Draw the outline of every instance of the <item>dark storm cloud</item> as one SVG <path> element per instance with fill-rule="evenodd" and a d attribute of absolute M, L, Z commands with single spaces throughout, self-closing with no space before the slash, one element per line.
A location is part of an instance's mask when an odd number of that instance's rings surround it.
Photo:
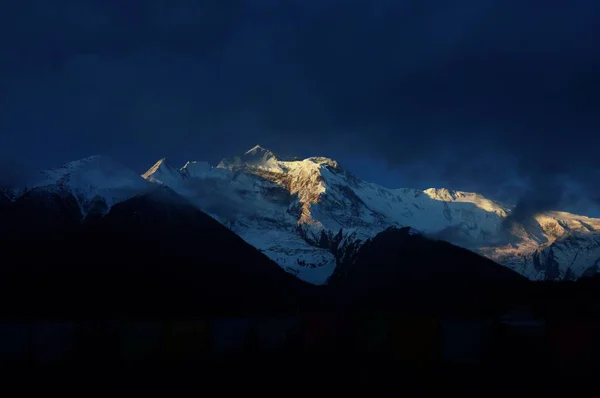
<path fill-rule="evenodd" d="M 545 211 L 556 210 L 556 206 L 559 204 L 563 195 L 563 188 L 557 183 L 556 179 L 550 177 L 546 179 L 539 178 L 535 179 L 533 183 L 525 193 L 521 196 L 512 212 L 505 221 L 505 225 L 510 226 L 512 222 L 523 223 L 527 222 L 529 218 Z"/>
<path fill-rule="evenodd" d="M 526 2 L 513 0 L 413 1 L 328 0 L 279 2 L 274 0 L 150 1 L 110 2 L 85 0 L 27 1 L 13 2 L 0 15 L 0 35 L 4 38 L 0 46 L 0 127 L 2 142 L 0 156 L 18 152 L 31 162 L 46 166 L 98 152 L 110 154 L 141 170 L 163 155 L 182 161 L 193 158 L 216 162 L 220 157 L 236 154 L 260 142 L 276 151 L 304 155 L 335 155 L 341 159 L 368 159 L 356 169 L 369 167 L 368 157 L 383 160 L 398 173 L 399 185 L 442 185 L 513 197 L 532 188 L 554 190 L 562 184 L 545 184 L 546 179 L 577 180 L 586 192 L 600 197 L 596 179 L 599 118 L 600 50 L 595 39 L 600 36 L 599 1 Z"/>

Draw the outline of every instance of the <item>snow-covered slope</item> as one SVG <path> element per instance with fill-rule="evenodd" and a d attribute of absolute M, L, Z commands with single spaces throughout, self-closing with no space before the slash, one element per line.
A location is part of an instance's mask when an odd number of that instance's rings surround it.
<path fill-rule="evenodd" d="M 539 280 L 575 279 L 583 275 L 597 273 L 600 265 L 600 219 L 560 212 L 553 211 L 536 215 L 529 225 L 514 225 L 510 230 L 511 235 L 508 243 L 504 242 L 494 246 L 484 246 L 477 248 L 481 253 L 532 279 Z"/>
<path fill-rule="evenodd" d="M 514 207 L 493 201 L 478 194 L 441 189 L 389 189 L 359 179 L 346 171 L 334 160 L 317 156 L 300 160 L 281 160 L 269 150 L 256 146 L 241 156 L 223 160 L 214 168 L 202 162 L 189 162 L 180 169 L 169 166 L 162 159 L 143 175 L 148 181 L 165 184 L 189 199 L 277 262 L 285 269 L 312 283 L 324 283 L 338 263 L 351 260 L 352 254 L 361 243 L 390 226 L 410 226 L 425 234 L 439 238 L 481 253 L 533 279 L 575 278 L 597 267 L 600 256 L 596 235 L 600 233 L 600 220 L 566 213 L 551 212 L 538 215 L 529 224 L 507 226 L 506 220 Z"/>
<path fill-rule="evenodd" d="M 162 159 L 142 176 L 149 181 L 166 185 L 189 199 L 203 210 L 237 233 L 249 243 L 258 248 L 288 271 L 293 273 L 302 279 L 314 283 L 322 283 L 331 275 L 336 263 L 335 256 L 328 249 L 320 248 L 308 243 L 299 232 L 299 221 L 300 215 L 293 204 L 295 194 L 279 183 L 233 167 L 225 167 L 223 163 L 216 167 L 211 167 L 205 162 L 188 162 L 181 169 L 176 169 Z M 244 160 L 251 164 L 258 157 L 260 162 L 271 163 L 268 154 L 261 153 L 254 157 L 250 150 Z M 277 161 L 273 161 L 273 166 L 277 168 Z M 245 164 L 238 160 L 239 167 Z"/>
<path fill-rule="evenodd" d="M 45 190 L 57 192 L 71 193 L 76 199 L 83 215 L 94 209 L 104 212 L 114 204 L 130 198 L 152 187 L 150 183 L 136 173 L 108 157 L 96 155 L 67 163 L 57 168 L 41 172 L 24 186 L 13 189 L 13 200 L 31 190 Z"/>

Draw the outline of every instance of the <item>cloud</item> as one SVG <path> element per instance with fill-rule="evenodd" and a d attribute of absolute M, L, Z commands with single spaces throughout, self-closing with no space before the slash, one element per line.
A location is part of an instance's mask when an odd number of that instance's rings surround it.
<path fill-rule="evenodd" d="M 304 155 L 338 154 L 342 157 L 367 159 L 361 167 L 369 167 L 369 158 L 385 162 L 398 173 L 403 185 L 443 185 L 459 189 L 479 190 L 515 199 L 532 190 L 555 190 L 555 185 L 535 182 L 550 174 L 579 183 L 588 193 L 596 192 L 598 132 L 600 51 L 594 38 L 600 35 L 597 19 L 600 3 L 590 0 L 538 7 L 521 1 L 466 0 L 451 2 L 339 0 L 277 2 L 240 0 L 188 1 L 152 1 L 110 6 L 98 1 L 59 1 L 49 4 L 40 0 L 26 3 L 17 2 L 0 15 L 0 34 L 14 39 L 0 46 L 0 157 L 15 152 L 28 161 L 46 166 L 101 151 L 141 170 L 160 157 L 217 161 L 222 157 L 241 153 L 259 142 L 277 152 Z"/>
<path fill-rule="evenodd" d="M 540 179 L 535 180 L 530 189 L 523 194 L 510 215 L 506 220 L 509 224 L 512 222 L 523 223 L 538 214 L 547 211 L 556 210 L 563 196 L 563 189 L 552 176 L 544 180 Z"/>

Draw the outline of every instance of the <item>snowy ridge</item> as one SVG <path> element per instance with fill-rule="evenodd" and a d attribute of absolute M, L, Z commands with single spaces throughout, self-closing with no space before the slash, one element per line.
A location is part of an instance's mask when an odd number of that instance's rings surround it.
<path fill-rule="evenodd" d="M 179 170 L 170 166 L 166 158 L 164 158 L 157 161 L 147 172 L 142 175 L 143 178 L 149 181 L 159 183 L 163 183 L 167 185 L 171 184 L 175 184 L 182 180 L 182 176 Z"/>
<path fill-rule="evenodd" d="M 103 201 L 107 209 L 116 203 L 131 198 L 146 189 L 152 188 L 150 184 L 133 171 L 126 168 L 114 160 L 104 156 L 96 155 L 67 163 L 57 168 L 40 172 L 35 180 L 20 189 L 19 196 L 33 189 L 57 190 L 73 194 L 77 201 L 84 217 L 92 203 L 99 200 Z"/>
<path fill-rule="evenodd" d="M 519 238 L 507 244 L 478 248 L 481 253 L 534 280 L 556 279 L 566 279 L 573 280 L 583 275 L 598 272 L 600 265 L 600 219 L 566 213 L 552 211 L 535 216 L 535 225 L 526 229 L 522 226 L 513 227 L 513 234 Z"/>
<path fill-rule="evenodd" d="M 342 169 L 336 161 L 325 157 L 314 157 L 298 160 L 282 160 L 268 150 L 256 145 L 240 157 L 224 159 L 214 168 L 204 165 L 201 173 L 194 175 L 181 171 L 177 178 L 166 177 L 150 170 L 144 175 L 147 179 L 169 185 L 261 250 L 287 270 L 312 283 L 324 283 L 339 262 L 347 260 L 361 243 L 391 226 L 409 226 L 429 236 L 446 240 L 485 255 L 533 279 L 574 278 L 592 270 L 600 256 L 594 237 L 600 230 L 600 220 L 566 213 L 550 212 L 536 216 L 534 225 L 515 226 L 508 232 L 504 221 L 515 207 L 490 200 L 479 194 L 442 189 L 390 189 L 363 181 Z M 582 239 L 587 246 L 574 249 L 574 239 Z"/>
<path fill-rule="evenodd" d="M 283 164 L 270 152 L 256 146 L 240 158 L 221 161 L 217 167 L 211 167 L 205 162 L 188 162 L 179 169 L 165 167 L 164 162 L 156 164 L 142 176 L 149 181 L 167 185 L 238 234 L 249 243 L 256 247 L 288 271 L 311 283 L 322 283 L 332 274 L 336 264 L 335 256 L 328 250 L 307 243 L 298 231 L 298 227 L 304 223 L 318 222 L 310 219 L 309 207 L 313 196 L 312 189 L 324 191 L 324 187 L 317 188 L 318 165 L 312 161 L 308 160 L 292 164 Z M 300 201 L 294 200 L 294 196 L 300 196 Z M 302 189 L 301 184 L 306 188 L 311 184 L 310 189 Z M 254 170 L 246 173 L 246 168 Z M 268 175 L 265 179 L 261 174 Z M 304 219 L 302 216 L 304 206 Z"/>
<path fill-rule="evenodd" d="M 536 215 L 530 222 L 519 224 L 505 222 L 515 206 L 496 202 L 478 194 L 444 189 L 389 189 L 360 179 L 343 169 L 335 160 L 324 157 L 282 160 L 270 151 L 256 145 L 241 156 L 223 160 L 215 167 L 200 161 L 188 161 L 181 167 L 174 167 L 165 159 L 160 159 L 141 176 L 107 157 L 91 156 L 41 173 L 33 183 L 7 193 L 2 197 L 12 200 L 33 189 L 40 189 L 72 193 L 85 216 L 94 203 L 101 201 L 105 212 L 114 204 L 144 192 L 159 184 L 171 189 L 235 232 L 288 271 L 309 282 L 317 284 L 325 283 L 338 264 L 352 260 L 355 251 L 368 239 L 390 227 L 409 227 L 431 237 L 441 239 L 480 253 L 532 279 L 574 279 L 600 270 L 600 219 L 563 212 L 548 212 Z"/>

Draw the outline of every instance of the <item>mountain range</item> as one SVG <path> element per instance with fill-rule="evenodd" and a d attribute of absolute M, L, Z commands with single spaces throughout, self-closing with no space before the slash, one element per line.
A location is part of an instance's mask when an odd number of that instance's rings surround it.
<path fill-rule="evenodd" d="M 107 157 L 91 156 L 39 174 L 38 178 L 19 186 L 0 191 L 0 212 L 9 207 L 13 218 L 37 218 L 35 234 L 51 233 L 39 226 L 45 223 L 54 225 L 51 234 L 56 238 L 70 228 L 64 225 L 91 224 L 107 217 L 143 195 L 155 196 L 158 188 L 174 200 L 199 209 L 240 237 L 286 271 L 311 284 L 320 285 L 334 280 L 336 273 L 360 261 L 358 252 L 375 237 L 390 228 L 405 228 L 426 238 L 446 241 L 488 258 L 532 280 L 572 280 L 597 272 L 600 264 L 600 219 L 558 211 L 545 211 L 522 221 L 510 217 L 516 206 L 495 201 L 478 194 L 438 188 L 422 189 L 389 189 L 360 179 L 329 158 L 283 159 L 258 145 L 242 155 L 210 166 L 207 162 L 190 161 L 179 167 L 162 158 L 141 175 Z M 48 208 L 60 209 L 64 231 L 56 230 L 57 220 L 46 220 Z M 182 240 L 178 250 L 192 252 L 199 243 Z M 6 236 L 18 233 L 19 223 L 15 222 L 1 232 Z M 37 214 L 25 203 L 40 202 Z"/>
<path fill-rule="evenodd" d="M 4 207 L 0 235 L 1 248 L 0 293 L 3 317 L 18 317 L 29 316 L 73 319 L 84 314 L 88 317 L 172 317 L 205 314 L 240 314 L 289 312 L 300 305 L 299 298 L 308 303 L 315 287 L 291 275 L 229 230 L 168 188 L 158 186 L 116 203 L 107 210 L 103 200 L 92 201 L 84 217 L 79 199 L 59 186 L 32 189 Z"/>

